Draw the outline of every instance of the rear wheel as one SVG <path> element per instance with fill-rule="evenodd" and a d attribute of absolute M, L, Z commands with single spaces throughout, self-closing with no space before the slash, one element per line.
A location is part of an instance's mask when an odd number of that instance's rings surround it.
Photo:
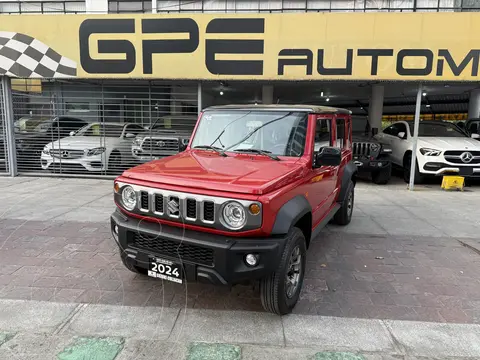
<path fill-rule="evenodd" d="M 411 166 L 412 158 L 411 154 L 407 154 L 405 158 L 404 163 L 404 168 L 403 173 L 404 181 L 408 184 L 410 180 Z M 419 170 L 418 162 L 416 161 L 415 171 L 414 178 L 414 184 L 420 184 L 423 182 L 424 178 L 421 174 Z"/>
<path fill-rule="evenodd" d="M 296 304 L 298 300 L 303 283 L 306 261 L 306 241 L 302 231 L 298 228 L 294 227 L 289 232 L 279 265 L 275 272 L 260 281 L 260 293 L 262 304 L 265 310 L 280 315 L 284 315 L 290 313 Z"/>
<path fill-rule="evenodd" d="M 335 224 L 342 225 L 346 225 L 350 223 L 352 217 L 354 204 L 354 183 L 350 180 L 344 200 L 342 201 L 340 209 L 338 210 L 333 219 Z"/>

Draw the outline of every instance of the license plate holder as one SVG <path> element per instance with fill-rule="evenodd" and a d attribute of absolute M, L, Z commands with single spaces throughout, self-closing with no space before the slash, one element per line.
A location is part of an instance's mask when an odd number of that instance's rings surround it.
<path fill-rule="evenodd" d="M 462 176 L 472 176 L 473 174 L 473 168 L 465 167 L 463 167 L 459 169 L 459 175 Z"/>
<path fill-rule="evenodd" d="M 183 269 L 182 265 L 173 262 L 169 260 L 155 257 L 149 258 L 149 265 L 148 276 L 181 284 L 183 283 Z"/>

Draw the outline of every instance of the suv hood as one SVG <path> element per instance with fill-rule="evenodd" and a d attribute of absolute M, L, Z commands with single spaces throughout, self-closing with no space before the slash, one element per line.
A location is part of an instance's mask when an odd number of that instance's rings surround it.
<path fill-rule="evenodd" d="M 112 140 L 118 138 L 104 137 L 104 138 L 89 136 L 72 136 L 68 137 L 62 138 L 47 145 L 47 148 L 77 149 L 91 149 L 107 145 L 107 147 Z"/>
<path fill-rule="evenodd" d="M 353 134 L 352 138 L 353 142 L 363 142 L 378 143 L 378 140 L 373 137 L 360 133 L 353 133 L 352 136 Z"/>
<path fill-rule="evenodd" d="M 174 184 L 179 186 L 191 188 L 260 195 L 273 191 L 303 176 L 302 163 L 301 159 L 276 161 L 260 155 L 238 154 L 222 157 L 215 153 L 207 151 L 186 151 L 176 155 L 146 163 L 125 171 L 121 177 L 169 185 Z"/>
<path fill-rule="evenodd" d="M 465 138 L 460 137 L 454 138 L 456 137 L 418 137 L 418 147 L 426 147 L 444 151 L 445 150 L 480 150 L 480 142 L 477 140 L 465 137 Z"/>

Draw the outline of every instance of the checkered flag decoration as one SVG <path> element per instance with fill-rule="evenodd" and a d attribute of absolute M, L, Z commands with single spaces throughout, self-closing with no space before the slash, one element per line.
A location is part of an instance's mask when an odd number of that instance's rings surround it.
<path fill-rule="evenodd" d="M 59 54 L 43 43 L 27 35 L 13 32 L 4 32 L 0 31 L 0 75 L 23 78 L 63 78 L 76 77 L 77 73 L 77 63 Z"/>

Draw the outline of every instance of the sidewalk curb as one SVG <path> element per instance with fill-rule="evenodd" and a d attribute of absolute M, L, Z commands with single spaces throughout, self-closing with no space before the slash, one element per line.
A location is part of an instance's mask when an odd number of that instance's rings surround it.
<path fill-rule="evenodd" d="M 291 315 L 280 317 L 267 313 L 234 311 L 223 311 L 106 305 L 67 304 L 25 300 L 0 300 L 0 331 L 14 332 L 18 334 L 39 335 L 49 338 L 60 338 L 80 336 L 115 337 L 123 337 L 128 342 L 167 342 L 184 344 L 196 342 L 225 343 L 246 346 L 254 346 L 284 349 L 315 349 L 319 351 L 343 351 L 404 357 L 413 356 L 443 358 L 447 357 L 480 358 L 480 325 L 470 324 L 454 324 L 385 320 L 377 320 L 298 315 Z"/>

